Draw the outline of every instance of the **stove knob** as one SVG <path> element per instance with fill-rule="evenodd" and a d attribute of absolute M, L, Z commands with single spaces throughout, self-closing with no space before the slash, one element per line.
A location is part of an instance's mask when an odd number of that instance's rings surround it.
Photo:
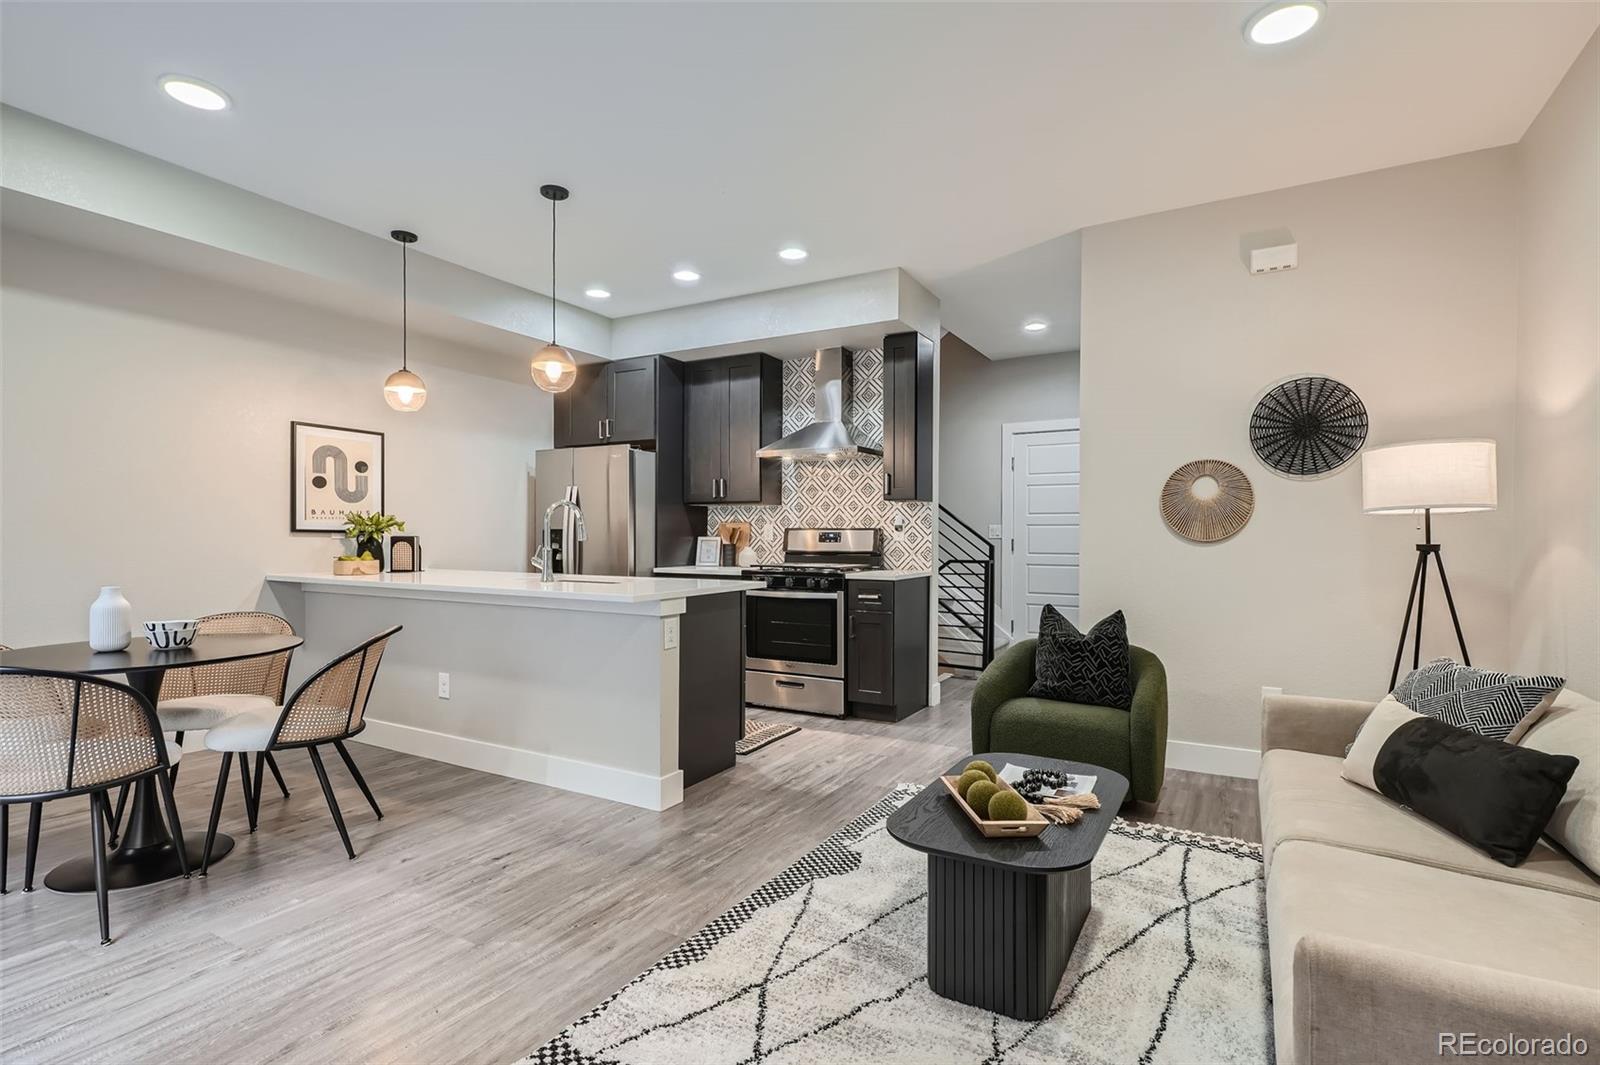
<path fill-rule="evenodd" d="M 786 577 L 784 580 L 784 586 L 791 588 L 797 587 L 798 578 L 793 577 Z"/>
<path fill-rule="evenodd" d="M 817 578 L 807 578 L 806 583 L 806 588 L 815 589 L 821 587 L 822 582 Z"/>

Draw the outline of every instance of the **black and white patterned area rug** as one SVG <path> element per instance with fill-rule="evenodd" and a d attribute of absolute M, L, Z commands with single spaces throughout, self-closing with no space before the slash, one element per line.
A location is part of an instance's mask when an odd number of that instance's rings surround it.
<path fill-rule="evenodd" d="M 1084 1063 L 1270 1062 L 1272 1058 L 1261 849 L 1247 842 L 1116 821 L 1093 866 L 1093 906 L 1048 1017 L 1038 1022 L 1019 1021 L 936 996 L 926 984 L 926 857 L 895 842 L 884 829 L 887 816 L 920 788 L 904 784 L 524 1060 L 531 1063 L 625 1063 L 723 1065 L 863 1062 L 970 1063 L 1001 1065 Z"/>
<path fill-rule="evenodd" d="M 743 755 L 752 753 L 778 740 L 801 731 L 800 726 L 773 722 L 760 722 L 752 720 L 747 722 L 744 735 L 735 745 L 736 754 Z"/>

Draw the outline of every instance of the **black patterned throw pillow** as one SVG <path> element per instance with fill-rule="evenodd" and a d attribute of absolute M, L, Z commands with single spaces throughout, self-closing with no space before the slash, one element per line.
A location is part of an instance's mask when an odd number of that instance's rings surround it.
<path fill-rule="evenodd" d="M 1552 676 L 1524 676 L 1473 668 L 1442 657 L 1408 673 L 1391 693 L 1409 709 L 1477 734 L 1514 744 L 1541 717 L 1564 685 L 1564 678 Z"/>
<path fill-rule="evenodd" d="M 1124 615 L 1118 611 L 1101 620 L 1085 635 L 1052 606 L 1046 605 L 1042 613 L 1035 657 L 1035 680 L 1028 694 L 1034 697 L 1130 710 L 1133 696 L 1128 635 Z"/>

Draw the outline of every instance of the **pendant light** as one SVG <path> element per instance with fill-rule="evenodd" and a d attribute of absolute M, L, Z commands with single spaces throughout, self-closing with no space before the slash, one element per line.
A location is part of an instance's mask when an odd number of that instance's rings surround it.
<path fill-rule="evenodd" d="M 566 392 L 575 381 L 576 365 L 570 353 L 556 343 L 556 204 L 568 198 L 569 190 L 563 186 L 548 184 L 540 187 L 540 194 L 551 202 L 551 341 L 533 356 L 530 369 L 535 384 L 544 391 L 554 393 Z"/>
<path fill-rule="evenodd" d="M 390 407 L 399 412 L 415 412 L 423 407 L 427 398 L 427 387 L 419 376 L 409 371 L 407 366 L 408 350 L 408 299 L 407 250 L 409 245 L 418 241 L 417 234 L 402 230 L 395 230 L 389 235 L 402 246 L 402 368 L 389 375 L 384 384 L 384 397 Z"/>

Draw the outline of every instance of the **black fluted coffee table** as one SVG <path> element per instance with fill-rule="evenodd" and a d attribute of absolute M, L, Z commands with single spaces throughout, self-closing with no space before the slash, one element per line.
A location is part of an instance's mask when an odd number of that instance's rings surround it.
<path fill-rule="evenodd" d="M 1034 838 L 991 839 L 979 833 L 940 780 L 932 783 L 888 819 L 888 832 L 899 842 L 929 855 L 928 934 L 928 979 L 931 990 L 942 996 L 1024 1020 L 1038 1020 L 1046 1015 L 1091 906 L 1091 865 L 1130 787 L 1126 777 L 1103 767 L 1021 754 L 995 752 L 964 757 L 947 772 L 956 774 L 972 759 L 983 759 L 1000 770 L 1006 763 L 1098 778 L 1094 790 L 1102 805 L 1073 825 L 1053 824 Z"/>
<path fill-rule="evenodd" d="M 299 647 L 304 641 L 297 635 L 198 635 L 189 648 L 155 650 L 137 633 L 127 648 L 117 652 L 96 652 L 86 643 L 66 643 L 0 651 L 0 667 L 27 668 L 94 675 L 123 674 L 129 685 L 156 705 L 166 670 L 260 657 Z M 153 777 L 147 776 L 133 784 L 133 797 L 119 846 L 106 857 L 107 887 L 113 889 L 136 887 L 180 876 L 180 866 L 173 838 L 161 814 Z M 60 892 L 92 892 L 96 889 L 92 855 L 65 861 L 45 875 L 45 886 Z M 204 844 L 204 832 L 184 832 L 186 851 L 195 865 Z M 211 860 L 213 864 L 233 849 L 233 838 L 219 832 L 213 844 Z"/>

